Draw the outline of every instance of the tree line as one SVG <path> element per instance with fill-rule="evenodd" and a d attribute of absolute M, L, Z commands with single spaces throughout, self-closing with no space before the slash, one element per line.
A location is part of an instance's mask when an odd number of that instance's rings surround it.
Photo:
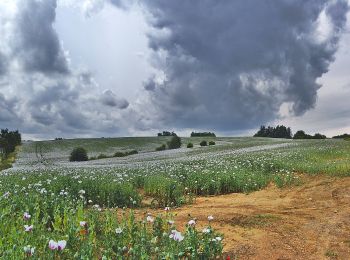
<path fill-rule="evenodd" d="M 283 125 L 278 125 L 275 127 L 270 127 L 272 126 L 265 127 L 264 125 L 262 126 L 261 126 L 257 133 L 253 136 L 256 137 L 261 137 L 280 138 L 284 138 L 291 139 L 292 137 L 292 132 L 290 127 L 287 127 Z"/>
<path fill-rule="evenodd" d="M 215 133 L 209 132 L 192 132 L 191 135 L 191 137 L 216 137 Z"/>
<path fill-rule="evenodd" d="M 273 138 L 302 139 L 324 139 L 328 138 L 326 136 L 319 133 L 317 133 L 314 135 L 310 135 L 305 133 L 305 131 L 301 130 L 298 131 L 293 135 L 290 127 L 287 127 L 283 125 L 277 125 L 276 127 L 268 126 L 269 127 L 263 126 L 261 126 L 257 133 L 253 136 L 256 137 L 268 137 Z M 339 137 L 334 137 L 337 138 Z"/>
<path fill-rule="evenodd" d="M 0 150 L 2 154 L 6 157 L 11 153 L 15 151 L 15 148 L 16 146 L 21 144 L 21 135 L 18 130 L 14 131 L 10 131 L 7 129 L 1 129 L 0 136 Z"/>

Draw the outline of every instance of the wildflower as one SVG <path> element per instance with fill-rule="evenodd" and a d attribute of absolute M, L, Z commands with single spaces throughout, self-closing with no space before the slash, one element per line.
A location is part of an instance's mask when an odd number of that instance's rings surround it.
<path fill-rule="evenodd" d="M 208 221 L 211 221 L 215 218 L 211 215 L 208 216 Z"/>
<path fill-rule="evenodd" d="M 31 232 L 33 228 L 33 225 L 27 226 L 29 225 L 25 225 L 24 224 L 25 232 Z"/>
<path fill-rule="evenodd" d="M 167 222 L 169 225 L 173 225 L 174 224 L 174 220 L 168 220 L 168 222 Z"/>
<path fill-rule="evenodd" d="M 49 248 L 52 250 L 56 250 L 58 246 L 57 242 L 53 241 L 55 240 L 50 240 L 49 243 Z"/>
<path fill-rule="evenodd" d="M 188 223 L 189 226 L 195 226 L 196 225 L 196 221 L 192 219 L 192 221 L 191 219 Z"/>
<path fill-rule="evenodd" d="M 80 190 L 78 193 L 82 195 L 85 194 L 85 190 Z"/>
<path fill-rule="evenodd" d="M 152 216 L 148 215 L 146 219 L 147 221 L 148 222 L 153 223 L 154 222 L 154 218 Z"/>
<path fill-rule="evenodd" d="M 123 229 L 121 228 L 116 228 L 115 231 L 117 234 L 121 234 L 123 231 Z"/>
<path fill-rule="evenodd" d="M 219 242 L 223 239 L 221 237 L 217 237 L 214 239 L 218 242 Z"/>
<path fill-rule="evenodd" d="M 35 247 L 30 247 L 32 246 L 28 245 L 24 247 L 24 251 L 27 256 L 31 256 L 33 255 L 35 251 Z"/>
<path fill-rule="evenodd" d="M 67 242 L 64 240 L 57 241 L 57 242 L 53 240 L 50 240 L 49 243 L 49 247 L 51 250 L 55 250 L 62 251 L 65 249 Z"/>
<path fill-rule="evenodd" d="M 185 237 L 181 234 L 182 233 L 176 230 L 172 230 L 170 236 L 169 234 L 169 238 L 170 238 L 176 241 L 181 242 L 184 238 Z"/>
<path fill-rule="evenodd" d="M 80 221 L 80 226 L 82 227 L 86 227 L 87 226 L 87 222 L 85 221 Z"/>
<path fill-rule="evenodd" d="M 170 211 L 170 207 L 165 207 L 164 211 L 165 210 L 166 211 Z"/>
<path fill-rule="evenodd" d="M 211 231 L 211 229 L 209 228 L 204 228 L 202 231 L 202 233 L 209 234 Z"/>
<path fill-rule="evenodd" d="M 57 247 L 58 251 L 63 251 L 66 246 L 67 242 L 65 240 L 61 240 L 57 242 Z"/>
<path fill-rule="evenodd" d="M 27 212 L 26 211 L 23 215 L 23 219 L 25 220 L 29 220 L 31 217 L 31 215 Z"/>

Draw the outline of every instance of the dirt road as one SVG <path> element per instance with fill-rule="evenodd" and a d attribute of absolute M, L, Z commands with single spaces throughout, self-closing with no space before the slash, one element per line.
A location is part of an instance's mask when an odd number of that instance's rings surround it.
<path fill-rule="evenodd" d="M 195 204 L 183 207 L 174 211 L 177 215 L 175 219 L 178 225 L 183 225 L 192 217 L 197 218 L 199 228 L 207 224 L 207 215 L 213 215 L 215 219 L 213 225 L 216 229 L 224 234 L 224 251 L 234 259 L 278 259 L 282 260 L 293 259 L 350 259 L 350 178 L 335 178 L 323 176 L 303 177 L 303 182 L 300 186 L 283 189 L 279 189 L 272 185 L 264 190 L 255 192 L 248 195 L 242 194 L 234 194 L 211 197 L 198 198 Z"/>

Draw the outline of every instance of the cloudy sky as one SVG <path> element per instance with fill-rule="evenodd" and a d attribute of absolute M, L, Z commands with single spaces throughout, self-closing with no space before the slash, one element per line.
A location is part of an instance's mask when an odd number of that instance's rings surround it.
<path fill-rule="evenodd" d="M 162 130 L 174 130 L 184 135 L 193 130 L 212 130 L 222 135 L 250 135 L 262 124 L 284 124 L 292 127 L 294 131 L 303 129 L 310 133 L 320 132 L 330 136 L 350 131 L 350 72 L 350 27 L 349 0 L 243 0 L 231 1 L 203 0 L 181 1 L 146 0 L 0 0 L 0 128 L 20 129 L 25 138 L 84 137 L 153 135 Z"/>

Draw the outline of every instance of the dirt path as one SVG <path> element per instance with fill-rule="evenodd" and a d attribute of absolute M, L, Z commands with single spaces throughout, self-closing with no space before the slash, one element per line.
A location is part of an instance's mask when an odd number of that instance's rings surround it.
<path fill-rule="evenodd" d="M 175 211 L 177 215 L 175 219 L 177 224 L 183 225 L 192 217 L 198 218 L 199 229 L 206 225 L 208 215 L 212 215 L 216 218 L 212 225 L 225 236 L 224 251 L 234 259 L 320 259 L 350 259 L 350 178 L 334 178 L 322 176 L 316 177 L 304 177 L 304 184 L 300 186 L 286 189 L 279 189 L 271 185 L 267 189 L 246 195 L 242 194 L 234 194 L 212 197 L 198 198 L 195 204 L 183 207 Z"/>

